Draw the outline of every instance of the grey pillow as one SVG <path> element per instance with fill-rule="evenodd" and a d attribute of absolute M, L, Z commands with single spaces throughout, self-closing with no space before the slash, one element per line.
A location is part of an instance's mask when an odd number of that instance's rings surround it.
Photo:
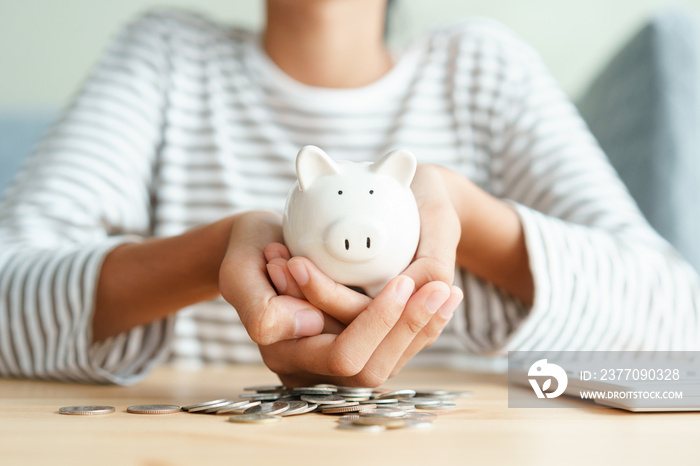
<path fill-rule="evenodd" d="M 587 123 L 652 226 L 673 245 L 696 269 L 700 269 L 700 25 L 693 11 L 682 6 L 662 10 L 653 15 L 648 23 L 611 61 L 580 99 L 579 108 Z"/>

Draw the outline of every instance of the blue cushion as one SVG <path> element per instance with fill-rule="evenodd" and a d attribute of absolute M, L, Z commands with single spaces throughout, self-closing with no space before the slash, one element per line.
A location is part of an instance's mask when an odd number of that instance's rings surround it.
<path fill-rule="evenodd" d="M 55 116 L 55 112 L 48 110 L 29 110 L 13 111 L 0 109 L 0 193 L 4 190 L 26 156 L 30 153 L 32 148 L 47 129 L 48 125 Z"/>
<path fill-rule="evenodd" d="M 654 14 L 648 23 L 611 61 L 579 101 L 579 108 L 587 123 L 652 226 L 673 245 L 696 269 L 700 270 L 700 160 L 700 23 L 692 10 L 684 7 L 673 7 Z"/>

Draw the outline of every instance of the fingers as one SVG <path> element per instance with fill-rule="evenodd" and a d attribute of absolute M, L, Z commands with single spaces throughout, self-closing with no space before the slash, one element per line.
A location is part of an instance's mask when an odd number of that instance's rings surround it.
<path fill-rule="evenodd" d="M 301 257 L 293 257 L 287 264 L 290 273 L 299 289 L 308 302 L 345 324 L 348 325 L 371 304 L 372 299 L 335 282 L 322 272 L 308 259 Z"/>
<path fill-rule="evenodd" d="M 275 352 L 288 362 L 279 369 L 300 371 L 328 376 L 343 377 L 351 377 L 359 373 L 365 366 L 374 352 L 397 323 L 414 289 L 414 284 L 411 278 L 400 276 L 393 279 L 375 299 L 371 301 L 366 310 L 358 315 L 355 319 L 340 335 L 322 334 L 292 341 L 277 343 Z M 277 365 L 273 357 L 265 361 L 272 370 L 278 372 L 272 365 Z"/>
<path fill-rule="evenodd" d="M 418 287 L 431 281 L 440 280 L 452 286 L 457 247 L 461 236 L 461 223 L 452 202 L 442 175 L 437 167 L 426 165 L 420 165 L 417 171 L 411 186 L 418 205 L 421 222 L 420 240 L 414 261 L 404 273 L 414 279 Z"/>
<path fill-rule="evenodd" d="M 299 340 L 285 341 L 260 349 L 265 363 L 290 386 L 324 382 L 353 386 L 379 386 L 398 371 L 418 352 L 435 341 L 451 318 L 455 309 L 464 297 L 462 291 L 456 287 L 449 288 L 441 282 L 434 282 L 425 286 L 411 297 L 396 323 L 378 345 L 374 346 L 381 334 L 359 341 L 351 335 L 343 335 L 344 340 L 333 335 L 320 335 Z M 337 351 L 336 357 L 324 357 L 333 351 Z M 363 330 L 356 321 L 354 330 Z M 345 361 L 341 366 L 337 361 Z M 353 374 L 361 366 L 360 370 Z"/>
<path fill-rule="evenodd" d="M 289 296 L 278 296 L 268 280 L 265 257 L 262 248 L 239 241 L 237 235 L 241 237 L 249 236 L 248 225 L 242 225 L 232 235 L 232 245 L 222 263 L 220 274 L 220 290 L 224 298 L 235 308 L 251 338 L 258 344 L 267 345 L 281 340 L 319 334 L 324 328 L 325 320 L 322 312 L 306 301 Z M 258 225 L 251 222 L 250 230 Z"/>
<path fill-rule="evenodd" d="M 401 317 L 395 326 L 381 343 L 361 372 L 355 377 L 361 386 L 378 386 L 388 379 L 401 357 L 412 344 L 417 336 L 422 333 L 425 327 L 434 317 L 438 311 L 450 297 L 451 291 L 449 286 L 442 282 L 430 282 L 417 291 L 410 299 Z"/>
<path fill-rule="evenodd" d="M 396 364 L 391 371 L 390 377 L 395 375 L 418 353 L 435 342 L 451 319 L 456 309 L 463 299 L 463 291 L 458 287 L 452 285 L 449 298 L 445 301 L 437 312 L 432 317 L 429 322 L 413 340 L 401 356 Z"/>
<path fill-rule="evenodd" d="M 280 243 L 270 243 L 265 247 L 264 252 L 265 257 L 268 262 L 272 261 L 273 259 L 280 258 L 288 260 L 292 257 L 287 247 Z"/>
<path fill-rule="evenodd" d="M 291 274 L 287 265 L 287 260 L 280 257 L 277 257 L 268 262 L 267 267 L 268 274 L 279 295 L 288 295 L 300 299 L 305 299 L 304 295 Z"/>

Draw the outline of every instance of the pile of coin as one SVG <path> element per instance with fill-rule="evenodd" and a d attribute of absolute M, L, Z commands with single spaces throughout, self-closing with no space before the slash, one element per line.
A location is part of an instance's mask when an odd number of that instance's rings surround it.
<path fill-rule="evenodd" d="M 288 389 L 282 386 L 250 386 L 243 389 L 247 392 L 239 395 L 240 400 L 221 399 L 185 406 L 183 410 L 192 413 L 217 414 L 230 414 L 229 421 L 239 423 L 271 423 L 280 422 L 284 417 L 314 412 L 329 415 L 339 415 L 337 428 L 347 430 L 358 430 L 375 432 L 399 428 L 424 428 L 432 426 L 432 421 L 438 417 L 434 414 L 417 410 L 449 410 L 456 409 L 455 399 L 464 396 L 470 396 L 471 392 L 452 392 L 445 390 L 424 390 L 420 391 L 405 389 L 383 392 L 361 387 L 346 387 L 330 385 L 321 385 Z"/>
<path fill-rule="evenodd" d="M 246 387 L 238 400 L 218 399 L 182 407 L 175 405 L 140 405 L 128 407 L 126 412 L 136 414 L 170 414 L 182 411 L 198 414 L 229 415 L 229 422 L 263 424 L 279 422 L 285 417 L 315 412 L 327 415 L 337 415 L 338 429 L 373 432 L 402 428 L 431 428 L 433 420 L 437 418 L 435 414 L 417 410 L 456 410 L 455 398 L 471 396 L 471 392 L 455 392 L 444 390 L 417 390 L 405 389 L 390 391 L 378 391 L 371 388 L 338 386 L 325 384 L 290 389 L 277 385 Z M 60 414 L 86 415 L 107 414 L 115 412 L 114 406 L 71 406 L 59 409 Z"/>

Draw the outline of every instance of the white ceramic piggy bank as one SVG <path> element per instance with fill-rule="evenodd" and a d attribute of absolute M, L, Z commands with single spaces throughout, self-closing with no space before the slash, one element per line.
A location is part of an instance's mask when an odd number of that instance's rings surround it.
<path fill-rule="evenodd" d="M 284 240 L 292 255 L 307 257 L 322 271 L 338 283 L 362 288 L 369 296 L 375 297 L 389 280 L 402 272 L 412 261 L 419 241 L 420 223 L 417 205 L 410 187 L 416 168 L 416 159 L 410 152 L 403 150 L 392 151 L 374 163 L 334 162 L 320 147 L 306 146 L 300 150 L 296 160 L 297 182 L 290 191 L 286 204 L 283 227 Z"/>

